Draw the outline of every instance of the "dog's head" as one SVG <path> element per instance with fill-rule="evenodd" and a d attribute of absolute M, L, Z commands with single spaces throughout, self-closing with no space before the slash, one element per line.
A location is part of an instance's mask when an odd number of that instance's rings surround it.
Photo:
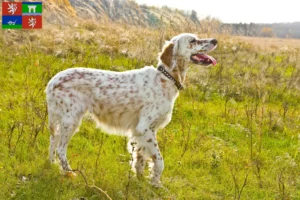
<path fill-rule="evenodd" d="M 183 33 L 174 37 L 169 41 L 165 45 L 161 54 L 160 55 L 160 59 L 164 64 L 172 69 L 174 68 L 176 64 L 179 60 L 184 62 L 184 63 L 188 62 L 196 64 L 208 66 L 209 65 L 216 65 L 216 60 L 212 57 L 206 54 L 215 49 L 217 45 L 217 40 L 213 38 L 199 39 L 196 35 L 187 33 Z"/>

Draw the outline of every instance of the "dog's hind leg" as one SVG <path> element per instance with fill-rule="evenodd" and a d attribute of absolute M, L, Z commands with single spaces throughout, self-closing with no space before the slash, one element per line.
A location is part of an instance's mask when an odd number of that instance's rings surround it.
<path fill-rule="evenodd" d="M 55 163 L 56 161 L 56 149 L 59 142 L 60 138 L 59 126 L 58 126 L 57 122 L 53 116 L 49 115 L 49 126 L 50 138 L 49 155 L 49 159 L 51 163 Z"/>
<path fill-rule="evenodd" d="M 61 165 L 64 171 L 70 171 L 72 170 L 69 164 L 67 157 L 67 147 L 69 142 L 71 138 L 78 129 L 79 124 L 80 126 L 82 115 L 83 117 L 83 112 L 82 114 L 75 117 L 66 117 L 65 115 L 64 119 L 63 117 L 60 123 L 60 130 L 61 136 L 60 134 L 60 139 L 57 150 L 58 156 L 61 163 Z M 78 116 L 80 116 L 81 117 L 77 117 Z"/>
<path fill-rule="evenodd" d="M 56 163 L 56 148 L 60 140 L 60 135 L 58 134 L 54 134 L 52 135 L 51 133 L 50 137 L 50 141 L 49 154 L 49 159 L 51 163 Z"/>

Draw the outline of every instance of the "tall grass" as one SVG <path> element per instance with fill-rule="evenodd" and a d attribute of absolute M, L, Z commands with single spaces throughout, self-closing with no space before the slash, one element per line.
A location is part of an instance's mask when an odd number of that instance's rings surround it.
<path fill-rule="evenodd" d="M 187 89 L 182 92 L 175 106 L 172 122 L 158 134 L 159 144 L 166 164 L 162 179 L 165 189 L 156 189 L 151 187 L 146 180 L 138 181 L 133 175 L 128 164 L 131 158 L 126 149 L 126 138 L 108 135 L 97 129 L 89 117 L 85 118 L 80 130 L 71 140 L 68 150 L 68 154 L 72 167 L 80 171 L 77 178 L 66 177 L 60 174 L 58 167 L 50 165 L 47 161 L 49 139 L 44 89 L 50 78 L 63 69 L 80 66 L 122 71 L 156 64 L 157 54 L 165 41 L 178 33 L 173 29 L 162 30 L 138 29 L 134 27 L 110 26 L 89 24 L 70 29 L 62 30 L 46 27 L 43 32 L 3 32 L 3 39 L 0 43 L 2 51 L 0 55 L 0 122 L 1 149 L 0 156 L 0 199 L 106 199 L 105 194 L 91 186 L 95 186 L 104 190 L 113 199 L 296 199 L 300 196 L 299 187 L 299 142 L 300 106 L 299 50 L 295 49 L 284 51 L 275 48 L 263 50 L 249 44 L 228 36 L 208 35 L 219 38 L 219 48 L 211 54 L 220 62 L 217 66 L 209 68 L 195 66 L 188 72 Z"/>

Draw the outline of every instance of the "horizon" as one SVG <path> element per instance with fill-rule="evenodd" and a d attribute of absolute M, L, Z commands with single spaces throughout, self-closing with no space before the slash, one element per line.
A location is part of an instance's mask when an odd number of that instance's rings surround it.
<path fill-rule="evenodd" d="M 275 2 L 268 2 L 256 0 L 252 0 L 251 2 L 243 2 L 236 0 L 229 0 L 225 1 L 217 0 L 211 0 L 207 5 L 203 6 L 204 2 L 197 2 L 190 0 L 181 1 L 163 0 L 151 0 L 151 2 L 148 0 L 135 0 L 139 4 L 145 4 L 149 6 L 159 6 L 157 7 L 166 6 L 183 10 L 194 10 L 197 12 L 199 20 L 209 16 L 217 19 L 225 23 L 254 23 L 258 24 L 281 23 L 287 23 L 300 22 L 300 15 L 295 15 L 298 11 L 298 6 L 296 2 L 292 0 L 286 0 L 284 4 L 280 4 Z M 209 5 L 219 5 L 210 10 L 207 9 Z M 272 8 L 268 8 L 271 4 Z"/>

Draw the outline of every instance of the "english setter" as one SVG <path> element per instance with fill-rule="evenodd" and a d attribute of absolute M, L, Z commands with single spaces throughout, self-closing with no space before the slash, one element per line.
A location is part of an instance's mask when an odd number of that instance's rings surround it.
<path fill-rule="evenodd" d="M 131 164 L 134 171 L 140 176 L 143 174 L 147 158 L 151 167 L 150 176 L 152 185 L 160 186 L 160 177 L 164 168 L 164 163 L 156 139 L 157 130 L 164 127 L 171 121 L 173 106 L 185 79 L 186 73 L 191 63 L 203 65 L 215 65 L 217 60 L 206 54 L 217 46 L 217 40 L 212 38 L 206 39 L 198 39 L 195 35 L 186 33 L 174 37 L 169 41 L 167 41 L 159 57 L 158 67 L 148 66 L 141 69 L 133 70 L 122 72 L 117 72 L 86 68 L 71 68 L 58 73 L 49 82 L 46 89 L 50 138 L 50 153 L 49 158 L 51 162 L 55 162 L 55 154 L 57 153 L 63 170 L 67 172 L 72 170 L 66 156 L 68 143 L 72 136 L 77 131 L 84 113 L 88 111 L 94 118 L 100 127 L 107 132 L 129 137 L 128 149 L 132 156 L 133 160 Z"/>

